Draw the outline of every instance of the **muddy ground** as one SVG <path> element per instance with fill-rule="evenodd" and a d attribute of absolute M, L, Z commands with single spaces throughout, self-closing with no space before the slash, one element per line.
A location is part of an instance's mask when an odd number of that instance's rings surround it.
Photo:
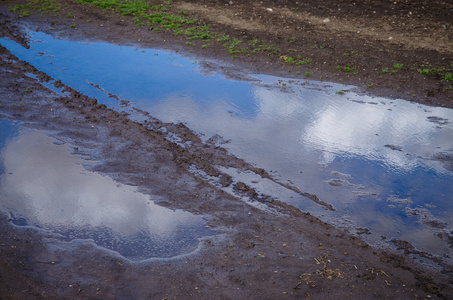
<path fill-rule="evenodd" d="M 283 298 L 312 299 L 386 299 L 453 298 L 453 268 L 438 258 L 418 251 L 402 241 L 395 241 L 397 249 L 371 247 L 361 240 L 296 209 L 262 195 L 222 174 L 214 166 L 233 166 L 242 170 L 250 170 L 265 178 L 273 178 L 267 172 L 231 155 L 213 143 L 205 143 L 185 125 L 164 123 L 148 115 L 142 123 L 132 122 L 127 114 L 116 112 L 68 87 L 63 87 L 69 94 L 61 96 L 44 87 L 40 82 L 50 80 L 48 76 L 19 60 L 1 46 L 0 51 L 0 112 L 3 118 L 23 121 L 25 126 L 45 130 L 102 163 L 96 165 L 94 170 L 111 176 L 120 182 L 137 186 L 143 191 L 167 199 L 159 204 L 204 215 L 208 223 L 220 235 L 204 238 L 195 253 L 171 259 L 158 259 L 136 263 L 100 249 L 88 241 L 66 243 L 57 236 L 31 228 L 13 226 L 6 215 L 0 216 L 0 299 L 76 298 L 81 299 L 278 299 Z M 237 78 L 256 71 L 272 74 L 356 84 L 364 93 L 397 97 L 433 105 L 453 107 L 452 82 L 444 78 L 452 70 L 452 3 L 447 1 L 362 1 L 358 3 L 347 1 L 176 1 L 166 6 L 169 12 L 182 11 L 210 26 L 212 32 L 242 39 L 245 44 L 257 39 L 279 46 L 277 53 L 261 52 L 229 53 L 222 43 L 208 42 L 204 48 L 201 40 L 190 40 L 169 30 L 138 26 L 131 15 L 123 16 L 114 11 L 63 0 L 51 3 L 61 4 L 57 12 L 40 12 L 38 7 L 14 12 L 9 9 L 28 1 L 0 1 L 0 35 L 12 38 L 26 46 L 25 26 L 72 39 L 87 39 L 171 49 L 185 55 L 220 59 L 215 70 Z M 193 166 L 218 179 L 222 185 L 235 185 L 237 195 L 231 195 L 193 176 L 188 170 Z M 192 147 L 184 148 L 166 139 L 161 128 L 165 128 L 185 141 L 192 141 Z M 269 209 L 263 211 L 245 203 L 239 196 L 246 196 L 255 203 L 260 203 Z M 297 64 L 304 58 L 312 58 L 312 64 Z M 301 195 L 317 201 L 317 197 L 300 191 Z M 35 73 L 38 79 L 29 78 L 25 73 Z M 416 69 L 429 69 L 428 74 L 421 74 Z"/>

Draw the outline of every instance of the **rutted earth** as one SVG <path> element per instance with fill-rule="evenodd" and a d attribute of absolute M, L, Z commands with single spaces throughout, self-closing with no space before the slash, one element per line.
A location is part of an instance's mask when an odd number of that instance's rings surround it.
<path fill-rule="evenodd" d="M 127 114 L 114 111 L 60 83 L 55 84 L 67 93 L 62 96 L 41 85 L 52 78 L 14 57 L 7 49 L 0 47 L 1 98 L 0 111 L 5 119 L 23 121 L 23 126 L 48 131 L 54 137 L 73 146 L 77 151 L 101 162 L 91 167 L 93 171 L 107 174 L 119 182 L 136 186 L 143 192 L 159 196 L 161 205 L 176 209 L 182 209 L 205 216 L 207 223 L 218 235 L 204 238 L 194 253 L 170 259 L 156 259 L 136 263 L 102 250 L 89 241 L 63 242 L 60 237 L 33 228 L 13 226 L 6 215 L 1 215 L 0 262 L 0 295 L 6 299 L 72 298 L 95 299 L 150 299 L 191 298 L 240 299 L 245 298 L 266 299 L 318 297 L 322 299 L 395 298 L 448 298 L 453 296 L 452 268 L 440 259 L 419 251 L 403 241 L 395 241 L 397 248 L 378 249 L 295 208 L 260 194 L 240 182 L 232 182 L 231 177 L 219 171 L 215 166 L 233 167 L 254 172 L 264 178 L 273 179 L 267 171 L 253 166 L 212 143 L 205 143 L 183 124 L 167 124 L 148 115 L 140 122 L 133 122 Z M 93 8 L 78 6 L 69 1 L 63 1 L 62 15 L 72 11 L 79 19 L 90 18 L 92 22 L 80 25 L 71 38 L 86 38 L 89 31 L 97 39 L 133 42 L 151 33 L 136 27 L 129 19 L 115 20 Z M 66 21 L 50 16 L 33 15 L 24 19 L 8 11 L 8 4 L 1 3 L 1 33 L 26 45 L 23 25 L 48 31 L 50 26 L 68 29 Z M 451 38 L 447 34 L 438 39 L 423 38 L 424 48 L 408 43 L 403 50 L 429 54 L 434 64 L 451 59 Z M 201 1 L 197 4 L 177 1 L 175 7 L 196 13 L 209 20 L 214 18 L 213 12 L 225 9 L 229 15 L 230 10 L 255 11 L 243 3 L 237 6 L 221 1 Z M 257 30 L 262 24 L 231 18 L 224 19 L 216 18 L 226 30 Z M 250 70 L 264 64 L 263 71 L 282 72 L 288 65 L 264 56 L 251 59 Z M 233 186 L 237 196 L 230 195 L 192 175 L 193 167 L 217 179 L 224 186 Z M 449 105 L 451 92 L 443 86 L 434 97 L 413 97 L 422 102 Z M 423 81 L 423 85 L 409 84 L 410 92 L 436 88 L 449 83 L 414 77 L 414 82 Z M 170 35 L 155 37 L 154 46 L 182 48 L 184 43 Z M 283 7 L 285 1 L 264 3 L 262 7 L 274 7 L 273 11 L 292 12 Z M 389 94 L 397 88 L 390 79 L 376 94 Z M 169 140 L 166 133 L 172 133 L 191 146 L 186 148 Z M 446 22 L 450 30 L 451 20 L 428 14 L 426 18 Z M 386 45 L 384 40 L 378 39 L 372 42 L 392 49 L 398 45 Z M 345 82 L 356 82 L 358 78 L 347 75 L 340 77 Z M 257 205 L 251 206 L 240 200 L 241 195 L 247 197 Z M 302 195 L 319 202 L 316 196 L 299 191 Z M 211 55 L 222 56 L 221 49 L 212 49 Z M 320 69 L 319 73 L 331 78 L 337 76 Z M 223 71 L 237 77 L 237 68 Z M 345 34 L 348 28 L 333 27 Z M 430 264 L 419 263 L 420 258 L 428 260 Z M 27 73 L 34 73 L 38 79 L 31 78 Z M 360 78 L 373 78 L 371 73 Z M 327 11 L 334 6 L 324 4 Z M 395 39 L 405 37 L 394 35 Z"/>

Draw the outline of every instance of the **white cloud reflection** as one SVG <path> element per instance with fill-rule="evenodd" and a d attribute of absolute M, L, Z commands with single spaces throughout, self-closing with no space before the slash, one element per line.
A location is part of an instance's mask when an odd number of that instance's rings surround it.
<path fill-rule="evenodd" d="M 426 159 L 439 152 L 453 150 L 453 109 L 427 107 L 401 100 L 395 101 L 352 94 L 337 95 L 331 90 L 306 89 L 300 86 L 292 86 L 292 92 L 283 91 L 275 87 L 251 86 L 253 96 L 248 106 L 253 105 L 257 108 L 250 115 L 242 116 L 243 111 L 226 99 L 213 99 L 208 105 L 199 103 L 192 97 L 178 97 L 170 94 L 166 100 L 155 103 L 145 103 L 145 109 L 165 121 L 174 122 L 186 122 L 190 127 L 207 135 L 219 134 L 233 142 L 228 145 L 236 154 L 264 167 L 278 168 L 278 162 L 287 162 L 307 168 L 304 159 L 323 164 L 331 163 L 337 156 L 359 157 L 382 162 L 392 168 L 410 169 L 421 164 L 428 166 L 439 172 L 445 172 L 440 164 Z M 430 115 L 445 119 L 451 123 L 440 125 L 429 120 Z M 385 145 L 400 147 L 401 151 L 393 150 Z M 353 101 L 347 98 L 352 97 Z"/>
<path fill-rule="evenodd" d="M 67 145 L 54 145 L 53 140 L 40 132 L 29 130 L 22 130 L 18 136 L 4 147 L 1 156 L 6 172 L 0 179 L 0 210 L 13 212 L 17 216 L 26 218 L 29 224 L 38 225 L 45 228 L 76 227 L 106 228 L 112 230 L 114 234 L 120 237 L 131 236 L 142 232 L 160 239 L 171 238 L 178 234 L 181 227 L 204 227 L 202 218 L 183 211 L 175 211 L 156 205 L 151 201 L 150 196 L 137 192 L 136 188 L 116 183 L 110 177 L 87 171 L 80 165 L 81 160 L 77 156 L 69 154 Z"/>

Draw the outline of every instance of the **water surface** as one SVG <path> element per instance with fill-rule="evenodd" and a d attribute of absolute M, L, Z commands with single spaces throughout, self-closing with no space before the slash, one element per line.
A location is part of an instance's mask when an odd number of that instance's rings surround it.
<path fill-rule="evenodd" d="M 132 260 L 140 260 L 157 257 L 164 258 L 185 254 L 194 251 L 198 246 L 198 239 L 213 233 L 205 227 L 205 222 L 201 217 L 179 210 L 174 211 L 154 204 L 151 196 L 138 192 L 135 187 L 119 184 L 109 177 L 88 171 L 82 165 L 83 161 L 80 156 L 71 155 L 69 147 L 39 131 L 23 128 L 5 121 L 0 121 L 0 210 L 10 213 L 16 225 L 30 225 L 61 234 L 65 240 L 82 239 L 92 239 L 98 245 L 115 251 Z"/>
<path fill-rule="evenodd" d="M 196 61 L 169 52 L 100 43 L 85 43 L 53 38 L 45 34 L 30 32 L 32 43 L 28 50 L 6 39 L 0 39 L 1 43 L 19 57 L 58 80 L 119 110 L 121 103 L 106 96 L 107 91 L 129 101 L 137 107 L 166 122 L 182 122 L 202 135 L 205 140 L 217 133 L 230 142 L 222 145 L 232 153 L 269 172 L 278 180 L 315 195 L 335 208 L 334 212 L 325 211 L 320 207 L 314 208 L 299 196 L 266 186 L 265 181 L 248 184 L 272 192 L 273 196 L 337 224 L 355 228 L 369 228 L 375 237 L 382 235 L 408 240 L 419 248 L 440 255 L 452 253 L 445 241 L 436 235 L 451 232 L 453 217 L 453 176 L 451 160 L 453 156 L 453 110 L 426 106 L 401 100 L 392 100 L 355 94 L 350 86 L 301 80 L 290 83 L 288 79 L 254 74 L 254 80 L 249 82 L 230 80 L 217 73 L 207 77 Z M 340 90 L 346 90 L 344 95 L 336 94 Z M 236 170 L 223 170 L 234 175 Z M 92 86 L 100 86 L 105 92 Z"/>

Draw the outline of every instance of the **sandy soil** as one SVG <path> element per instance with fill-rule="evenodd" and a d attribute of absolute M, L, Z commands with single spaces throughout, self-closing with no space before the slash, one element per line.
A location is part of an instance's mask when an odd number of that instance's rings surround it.
<path fill-rule="evenodd" d="M 137 186 L 144 192 L 162 196 L 162 205 L 205 215 L 211 228 L 218 232 L 218 236 L 203 239 L 198 250 L 188 255 L 171 259 L 132 263 L 89 242 L 65 243 L 57 236 L 31 228 L 13 226 L 5 215 L 0 216 L 0 299 L 76 298 L 81 299 L 278 299 L 282 298 L 359 299 L 453 298 L 452 267 L 438 258 L 418 251 L 402 241 L 396 243 L 398 248 L 378 249 L 299 210 L 257 193 L 243 184 L 236 184 L 237 198 L 191 175 L 188 168 L 193 165 L 229 186 L 232 180 L 212 165 L 230 166 L 255 172 L 263 178 L 272 178 L 266 171 L 252 166 L 213 144 L 205 144 L 188 128 L 180 124 L 166 124 L 148 115 L 143 123 L 132 122 L 126 114 L 118 113 L 66 86 L 67 96 L 58 95 L 39 84 L 51 78 L 14 57 L 2 46 L 0 52 L 0 112 L 4 118 L 23 121 L 25 126 L 51 131 L 53 136 L 78 148 L 102 162 L 94 170 L 111 176 L 120 182 Z M 451 83 L 440 78 L 452 68 L 452 4 L 446 1 L 362 1 L 361 5 L 343 1 L 174 1 L 169 11 L 185 11 L 203 21 L 216 31 L 249 41 L 259 39 L 279 46 L 279 52 L 271 55 L 260 52 L 249 56 L 237 54 L 233 59 L 223 45 L 214 43 L 203 49 L 197 39 L 189 46 L 185 37 L 175 36 L 169 31 L 153 31 L 145 26 L 137 27 L 130 16 L 121 16 L 114 12 L 62 0 L 60 10 L 56 15 L 34 11 L 27 18 L 8 9 L 21 1 L 0 1 L 0 33 L 26 45 L 27 41 L 22 29 L 24 25 L 50 33 L 64 31 L 73 39 L 91 39 L 140 44 L 146 47 L 168 47 L 186 54 L 220 59 L 234 65 L 218 70 L 240 78 L 249 70 L 302 78 L 307 71 L 316 79 L 358 84 L 366 93 L 404 98 L 429 104 L 453 107 Z M 186 149 L 164 138 L 162 127 L 194 145 Z M 410 68 L 429 64 L 445 72 L 425 76 Z M 297 54 L 312 58 L 313 63 L 299 65 L 283 61 Z M 244 195 L 268 208 L 266 212 L 240 201 L 238 195 Z M 395 63 L 404 64 L 394 74 L 381 72 L 384 67 L 392 71 Z M 335 67 L 349 65 L 358 71 L 356 75 Z M 24 73 L 35 73 L 39 80 L 28 77 Z M 317 196 L 304 194 L 315 201 Z M 419 263 L 422 258 L 431 264 Z"/>

